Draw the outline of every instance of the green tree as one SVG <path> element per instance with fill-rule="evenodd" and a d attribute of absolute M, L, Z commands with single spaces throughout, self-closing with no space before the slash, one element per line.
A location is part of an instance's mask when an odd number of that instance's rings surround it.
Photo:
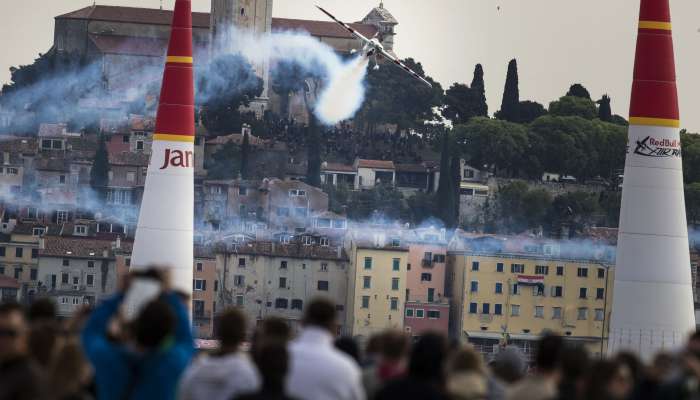
<path fill-rule="evenodd" d="M 241 106 L 247 107 L 251 101 L 260 96 L 263 90 L 263 81 L 257 75 L 251 64 L 240 55 L 227 54 L 217 58 L 201 71 L 197 70 L 197 103 L 203 105 L 202 116 L 202 121 L 207 129 L 213 133 L 227 133 L 239 131 L 244 120 L 239 110 Z"/>
<path fill-rule="evenodd" d="M 316 118 L 311 111 L 309 114 L 309 124 L 307 128 L 307 172 L 306 183 L 312 186 L 319 187 L 320 185 L 321 163 L 321 153 L 319 127 Z"/>
<path fill-rule="evenodd" d="M 240 153 L 240 172 L 242 179 L 250 179 L 249 172 L 249 154 L 251 150 L 250 147 L 249 137 L 248 133 L 244 133 L 244 136 L 242 142 Z"/>
<path fill-rule="evenodd" d="M 474 103 L 475 95 L 474 91 L 464 84 L 455 83 L 446 91 L 444 100 L 445 104 L 445 108 L 443 111 L 443 115 L 454 123 L 459 124 L 464 123 L 476 115 L 475 105 Z"/>
<path fill-rule="evenodd" d="M 582 85 L 578 83 L 576 83 L 571 86 L 565 96 L 570 96 L 582 98 L 586 99 L 591 100 L 590 94 L 586 88 Z"/>
<path fill-rule="evenodd" d="M 599 106 L 598 111 L 598 118 L 603 121 L 608 122 L 612 122 L 611 99 L 606 93 L 601 99 L 596 102 Z"/>
<path fill-rule="evenodd" d="M 547 110 L 540 104 L 536 102 L 527 100 L 519 102 L 519 120 L 518 122 L 526 124 L 531 122 L 540 117 L 547 114 Z"/>
<path fill-rule="evenodd" d="M 485 94 L 484 72 L 481 64 L 477 64 L 475 68 L 472 81 L 470 86 L 475 96 L 475 106 L 474 108 L 476 116 L 481 116 L 485 117 L 488 116 L 488 107 Z"/>
<path fill-rule="evenodd" d="M 311 78 L 318 78 L 318 76 L 309 72 L 307 69 L 295 61 L 282 60 L 275 63 L 272 67 L 270 73 L 270 80 L 273 91 L 279 95 L 281 100 L 281 109 L 285 118 L 289 116 L 290 101 L 290 96 L 300 92 L 304 89 L 306 79 Z"/>
<path fill-rule="evenodd" d="M 109 169 L 110 171 L 109 156 L 107 150 L 104 136 L 100 135 L 97 148 L 90 173 L 90 186 L 97 196 L 100 201 L 105 202 L 107 195 L 107 190 L 109 183 Z"/>
<path fill-rule="evenodd" d="M 367 78 L 367 90 L 365 102 L 357 115 L 356 120 L 364 124 L 370 133 L 378 125 L 384 123 L 396 124 L 399 131 L 411 128 L 422 127 L 425 121 L 431 120 L 435 118 L 434 108 L 443 104 L 443 98 L 444 94 L 441 85 L 425 75 L 422 65 L 411 58 L 404 60 L 407 66 L 433 84 L 432 88 L 418 81 L 409 74 L 397 70 L 389 64 L 377 70 L 369 70 Z"/>
<path fill-rule="evenodd" d="M 415 225 L 419 225 L 428 220 L 435 217 L 437 213 L 436 209 L 437 197 L 435 193 L 418 192 L 413 196 L 406 198 L 411 223 Z"/>
<path fill-rule="evenodd" d="M 501 108 L 496 114 L 496 118 L 512 122 L 519 122 L 519 85 L 518 78 L 517 61 L 514 59 L 509 62 Z"/>
<path fill-rule="evenodd" d="M 241 166 L 241 148 L 232 141 L 229 141 L 211 156 L 207 163 L 207 175 L 212 179 L 236 179 L 240 171 L 239 167 Z"/>
<path fill-rule="evenodd" d="M 700 220 L 700 182 L 695 182 L 685 186 L 685 191 L 684 189 L 685 196 L 686 216 L 689 224 L 696 226 Z"/>
<path fill-rule="evenodd" d="M 437 203 L 438 217 L 442 220 L 446 227 L 451 228 L 457 226 L 457 221 L 454 216 L 459 213 L 454 211 L 458 207 L 456 198 L 452 172 L 452 167 L 450 158 L 451 154 L 449 132 L 444 132 L 442 140 L 442 146 L 440 168 L 440 174 L 437 195 Z"/>
<path fill-rule="evenodd" d="M 688 184 L 696 182 L 700 182 L 700 135 L 693 133 L 689 133 L 685 130 L 682 130 L 680 134 L 681 140 L 681 146 L 683 153 L 683 170 L 684 182 Z"/>
<path fill-rule="evenodd" d="M 605 217 L 605 226 L 610 227 L 617 227 L 619 223 L 621 202 L 621 191 L 605 191 L 600 193 L 599 202 L 600 207 Z"/>
<path fill-rule="evenodd" d="M 493 224 L 496 232 L 501 233 L 518 234 L 530 229 L 537 229 L 543 225 L 552 201 L 551 196 L 546 190 L 540 189 L 531 190 L 525 181 L 514 181 L 500 187 L 495 195 L 496 206 L 494 220 Z"/>
<path fill-rule="evenodd" d="M 577 232 L 581 231 L 584 227 L 594 225 L 601 211 L 598 199 L 599 194 L 580 191 L 570 192 L 560 195 L 555 198 L 549 211 L 548 219 L 554 231 L 558 231 L 564 225 L 571 227 L 570 236 L 573 236 Z"/>
<path fill-rule="evenodd" d="M 549 108 L 549 114 L 557 116 L 577 116 L 586 119 L 595 119 L 598 115 L 595 103 L 589 99 L 572 96 L 563 96 L 559 100 L 551 102 Z"/>

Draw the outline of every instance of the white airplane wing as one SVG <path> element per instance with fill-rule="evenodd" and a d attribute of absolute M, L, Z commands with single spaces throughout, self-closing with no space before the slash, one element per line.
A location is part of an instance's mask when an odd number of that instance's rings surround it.
<path fill-rule="evenodd" d="M 395 57 L 384 50 L 380 50 L 381 56 L 386 58 L 392 62 L 417 79 L 421 81 L 430 87 L 432 87 L 432 84 L 422 77 L 417 73 L 412 70 L 402 62 Z"/>
<path fill-rule="evenodd" d="M 368 45 L 370 42 L 370 40 L 353 28 L 347 24 L 341 21 L 335 17 L 327 11 L 320 6 L 316 5 L 316 7 L 333 20 L 356 37 Z"/>

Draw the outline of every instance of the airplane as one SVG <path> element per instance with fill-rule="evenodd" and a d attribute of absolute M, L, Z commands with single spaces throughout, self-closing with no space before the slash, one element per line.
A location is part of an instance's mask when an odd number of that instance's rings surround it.
<path fill-rule="evenodd" d="M 353 35 L 358 39 L 363 42 L 364 46 L 362 52 L 364 57 L 373 59 L 375 63 L 374 70 L 379 69 L 378 58 L 382 57 L 388 59 L 414 77 L 432 88 L 432 84 L 411 69 L 395 57 L 387 52 L 384 47 L 377 38 L 378 33 L 370 40 L 347 24 L 341 21 L 320 6 L 316 5 L 317 8 Z M 355 49 L 350 53 L 356 53 Z"/>

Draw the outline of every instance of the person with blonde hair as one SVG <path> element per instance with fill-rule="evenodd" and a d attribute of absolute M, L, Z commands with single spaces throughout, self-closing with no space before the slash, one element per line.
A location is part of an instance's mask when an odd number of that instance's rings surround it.
<path fill-rule="evenodd" d="M 448 361 L 448 367 L 447 390 L 453 400 L 475 400 L 486 399 L 488 396 L 488 384 L 486 372 L 481 355 L 476 352 L 472 346 L 461 346 L 456 352 Z"/>
<path fill-rule="evenodd" d="M 55 354 L 49 367 L 49 386 L 52 397 L 57 400 L 89 400 L 93 398 L 88 389 L 92 378 L 92 370 L 87 360 L 84 355 L 81 345 L 77 337 L 69 337 L 64 339 L 62 345 L 60 345 Z"/>

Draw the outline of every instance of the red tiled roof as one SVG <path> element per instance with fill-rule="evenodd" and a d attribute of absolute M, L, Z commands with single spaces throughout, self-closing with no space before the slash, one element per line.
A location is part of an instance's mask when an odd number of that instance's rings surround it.
<path fill-rule="evenodd" d="M 138 37 L 119 36 L 113 35 L 96 35 L 92 34 L 88 37 L 93 42 L 100 52 L 108 54 L 125 54 L 161 57 L 165 55 L 168 41 L 158 39 Z"/>
<path fill-rule="evenodd" d="M 122 153 L 110 154 L 109 157 L 109 163 L 112 165 L 119 165 L 142 166 L 148 166 L 149 159 L 149 155 L 144 153 L 120 152 Z"/>
<path fill-rule="evenodd" d="M 58 19 L 79 19 L 122 22 L 158 25 L 170 25 L 172 18 L 172 10 L 166 10 L 129 7 L 97 5 L 99 6 L 90 6 L 56 17 Z M 299 31 L 305 31 L 314 36 L 342 38 L 352 38 L 351 34 L 332 21 L 318 21 L 280 18 L 272 18 L 272 29 L 276 31 L 290 30 Z M 210 13 L 192 12 L 192 28 L 210 29 Z M 371 25 L 356 23 L 352 23 L 352 27 L 367 37 L 373 37 L 377 32 L 377 28 Z"/>
<path fill-rule="evenodd" d="M 371 160 L 359 159 L 357 163 L 359 167 L 363 168 L 384 169 L 395 169 L 393 161 L 375 160 Z"/>
<path fill-rule="evenodd" d="M 10 288 L 19 289 L 20 287 L 18 280 L 8 276 L 0 275 L 0 288 Z"/>
<path fill-rule="evenodd" d="M 323 171 L 328 171 L 349 172 L 355 172 L 355 168 L 351 165 L 344 164 L 338 163 L 324 163 L 324 165 L 322 168 Z"/>
<path fill-rule="evenodd" d="M 57 236 L 44 236 L 44 248 L 39 251 L 40 256 L 87 258 L 103 258 L 103 252 L 107 250 L 109 258 L 113 256 L 112 251 L 113 241 L 109 240 L 97 240 L 89 238 L 61 237 Z M 122 240 L 120 251 L 127 252 L 131 252 L 132 243 Z"/>

